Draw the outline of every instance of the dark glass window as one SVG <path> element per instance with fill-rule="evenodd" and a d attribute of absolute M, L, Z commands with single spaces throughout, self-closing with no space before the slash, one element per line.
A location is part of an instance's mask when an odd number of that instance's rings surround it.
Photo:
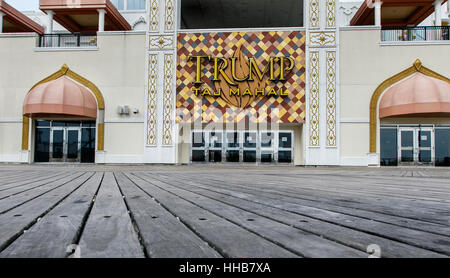
<path fill-rule="evenodd" d="M 226 153 L 226 161 L 229 162 L 239 162 L 239 150 L 228 150 Z"/>
<path fill-rule="evenodd" d="M 291 133 L 281 132 L 279 134 L 279 147 L 282 148 L 291 148 L 292 144 L 292 135 Z"/>
<path fill-rule="evenodd" d="M 49 162 L 49 158 L 50 138 L 50 128 L 37 128 L 35 134 L 35 156 L 34 158 L 35 162 Z"/>
<path fill-rule="evenodd" d="M 84 163 L 94 163 L 95 161 L 95 136 L 96 130 L 91 128 L 82 128 L 81 141 L 81 162 Z"/>
<path fill-rule="evenodd" d="M 295 0 L 271 1 L 251 0 L 242 1 L 232 0 L 209 0 L 205 1 L 193 0 L 181 0 L 181 20 L 180 24 L 182 29 L 207 29 L 232 28 L 293 27 L 303 27 L 303 1 Z"/>
<path fill-rule="evenodd" d="M 256 151 L 244 151 L 243 154 L 243 161 L 246 162 L 256 162 Z"/>
<path fill-rule="evenodd" d="M 281 163 L 291 163 L 292 161 L 292 152 L 290 151 L 279 151 L 278 156 L 278 162 Z"/>
<path fill-rule="evenodd" d="M 195 162 L 204 162 L 205 160 L 205 151 L 203 150 L 193 150 L 192 153 L 192 161 Z"/>
<path fill-rule="evenodd" d="M 435 165 L 438 166 L 450 166 L 450 129 L 444 129 L 439 128 L 435 129 Z"/>
<path fill-rule="evenodd" d="M 63 137 L 64 135 L 64 131 L 62 130 L 53 130 L 53 140 L 52 145 L 53 143 L 52 154 L 52 158 L 60 159 L 63 158 L 63 145 L 64 141 Z"/>
<path fill-rule="evenodd" d="M 49 127 L 50 125 L 50 121 L 43 121 L 40 120 L 36 121 L 36 126 L 41 127 Z"/>
<path fill-rule="evenodd" d="M 209 162 L 222 162 L 222 151 L 220 150 L 210 150 L 209 153 Z"/>
<path fill-rule="evenodd" d="M 261 162 L 264 163 L 272 163 L 273 161 L 273 154 L 261 154 Z"/>
<path fill-rule="evenodd" d="M 393 129 L 383 129 L 383 127 L 380 131 L 380 166 L 397 166 L 398 161 L 397 146 L 397 129 L 391 128 Z"/>

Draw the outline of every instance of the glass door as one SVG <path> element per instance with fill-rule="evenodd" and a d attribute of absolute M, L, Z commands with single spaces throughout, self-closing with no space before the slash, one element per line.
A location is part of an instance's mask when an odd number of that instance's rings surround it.
<path fill-rule="evenodd" d="M 434 149 L 433 142 L 434 142 L 433 138 L 432 138 L 434 134 L 432 128 L 420 128 L 417 130 L 418 152 L 418 164 L 423 165 L 432 165 L 434 160 Z"/>
<path fill-rule="evenodd" d="M 399 165 L 405 166 L 428 165 L 432 165 L 434 160 L 434 135 L 433 128 L 429 127 L 400 127 L 398 135 L 399 137 L 398 143 L 398 147 Z"/>
<path fill-rule="evenodd" d="M 65 130 L 66 136 L 65 140 L 66 146 L 66 155 L 65 162 L 80 162 L 80 149 L 81 145 L 80 138 L 81 133 L 80 132 L 80 128 L 76 128 L 70 127 L 72 128 L 66 128 Z"/>
<path fill-rule="evenodd" d="M 56 127 L 51 129 L 50 144 L 50 162 L 64 162 L 64 128 L 62 127 Z"/>

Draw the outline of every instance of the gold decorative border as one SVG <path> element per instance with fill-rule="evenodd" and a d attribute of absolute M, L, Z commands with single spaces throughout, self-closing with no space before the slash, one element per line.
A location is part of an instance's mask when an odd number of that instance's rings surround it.
<path fill-rule="evenodd" d="M 319 32 L 311 32 L 309 33 L 310 39 L 310 47 L 335 47 L 336 45 L 336 32 L 330 31 L 332 32 L 325 32 L 321 31 Z"/>
<path fill-rule="evenodd" d="M 326 4 L 327 8 L 327 14 L 326 23 L 328 28 L 332 28 L 336 27 L 336 2 L 333 0 L 327 0 Z"/>
<path fill-rule="evenodd" d="M 156 111 L 157 105 L 157 83 L 158 77 L 157 73 L 158 67 L 158 54 L 149 54 L 149 64 L 148 66 L 149 70 L 148 83 L 147 120 L 147 145 L 151 145 L 155 146 L 157 144 L 156 140 L 157 126 L 156 114 L 157 110 Z"/>
<path fill-rule="evenodd" d="M 435 72 L 423 66 L 421 61 L 418 59 L 416 59 L 412 66 L 405 70 L 387 79 L 379 85 L 372 95 L 370 103 L 370 130 L 369 153 L 377 153 L 377 139 L 378 111 L 378 102 L 380 98 L 387 88 L 396 83 L 417 72 L 450 83 L 450 79 Z"/>
<path fill-rule="evenodd" d="M 70 70 L 68 66 L 65 63 L 60 70 L 38 82 L 29 90 L 29 92 L 39 85 L 50 81 L 55 80 L 65 75 L 85 86 L 93 93 L 97 101 L 97 105 L 99 110 L 105 110 L 104 99 L 98 87 L 88 80 L 74 72 Z M 22 150 L 28 150 L 29 146 L 28 138 L 29 134 L 29 126 L 30 122 L 28 117 L 23 117 L 22 140 Z M 104 128 L 103 123 L 98 123 L 97 140 L 97 150 L 101 151 L 104 150 Z"/>
<path fill-rule="evenodd" d="M 165 3 L 165 31 L 172 31 L 174 30 L 175 22 L 175 7 L 174 0 L 166 0 Z"/>
<path fill-rule="evenodd" d="M 310 0 L 309 5 L 309 14 L 310 28 L 318 28 L 319 26 L 319 0 Z"/>
<path fill-rule="evenodd" d="M 327 68 L 326 66 L 327 76 L 327 146 L 336 146 L 336 51 L 326 51 L 326 60 Z"/>
<path fill-rule="evenodd" d="M 172 137 L 173 107 L 173 84 L 174 76 L 173 72 L 174 66 L 174 54 L 164 54 L 164 81 L 163 104 L 163 145 L 172 145 L 173 142 Z"/>
<path fill-rule="evenodd" d="M 174 46 L 174 37 L 171 35 L 150 35 L 149 38 L 149 49 L 162 49 L 173 48 Z"/>
<path fill-rule="evenodd" d="M 151 0 L 150 5 L 149 18 L 150 16 L 149 25 L 150 25 L 149 28 L 150 31 L 159 31 L 159 22 L 158 18 L 159 12 L 159 8 L 158 4 L 159 0 Z"/>
<path fill-rule="evenodd" d="M 309 72 L 310 80 L 310 86 L 309 90 L 310 94 L 309 111 L 310 119 L 309 117 L 310 131 L 310 146 L 320 146 L 319 125 L 320 121 L 319 110 L 320 106 L 319 105 L 319 95 L 320 91 L 319 84 L 319 51 L 315 51 L 310 53 L 310 74 Z"/>

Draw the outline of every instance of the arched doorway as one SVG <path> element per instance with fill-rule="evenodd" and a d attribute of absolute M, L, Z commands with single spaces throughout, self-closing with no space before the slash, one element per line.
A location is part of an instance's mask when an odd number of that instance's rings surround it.
<path fill-rule="evenodd" d="M 98 88 L 92 83 L 69 69 L 66 64 L 60 70 L 34 85 L 25 97 L 23 111 L 22 149 L 30 151 L 33 157 L 32 162 L 95 162 L 96 151 L 103 151 L 104 146 L 104 100 Z"/>
<path fill-rule="evenodd" d="M 375 91 L 370 102 L 370 144 L 369 165 L 394 166 L 422 166 L 427 165 L 450 166 L 450 80 L 443 76 L 423 66 L 420 60 L 416 60 L 413 66 L 386 80 Z"/>

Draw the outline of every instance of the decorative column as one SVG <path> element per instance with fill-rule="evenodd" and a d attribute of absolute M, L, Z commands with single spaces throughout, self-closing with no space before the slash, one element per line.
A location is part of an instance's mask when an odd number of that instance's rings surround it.
<path fill-rule="evenodd" d="M 46 10 L 47 16 L 47 26 L 46 33 L 49 34 L 53 33 L 53 19 L 55 12 L 54 12 L 50 10 L 48 10 L 47 12 Z"/>
<path fill-rule="evenodd" d="M 374 4 L 374 10 L 375 26 L 381 26 L 381 8 L 382 2 L 380 0 L 376 0 Z"/>
<path fill-rule="evenodd" d="M 435 26 L 441 26 L 442 24 L 442 16 L 441 12 L 442 6 L 442 0 L 437 0 L 433 3 L 435 10 Z"/>
<path fill-rule="evenodd" d="M 99 32 L 103 32 L 104 31 L 105 21 L 105 17 L 106 11 L 103 9 L 99 9 L 97 10 L 99 15 L 98 30 Z"/>
<path fill-rule="evenodd" d="M 148 78 L 146 86 L 146 102 L 145 155 L 144 159 L 145 163 L 176 163 L 176 157 L 175 115 L 176 99 L 176 49 L 177 15 L 177 0 L 150 0 L 148 3 L 148 18 L 147 45 L 146 49 L 147 55 L 147 74 Z"/>
<path fill-rule="evenodd" d="M 0 34 L 3 33 L 3 18 L 5 14 L 1 12 L 0 13 Z"/>
<path fill-rule="evenodd" d="M 307 30 L 307 104 L 307 119 L 305 124 L 306 160 L 307 165 L 340 165 L 339 152 L 339 141 L 338 88 L 338 32 L 336 0 L 309 0 L 305 25 Z"/>

